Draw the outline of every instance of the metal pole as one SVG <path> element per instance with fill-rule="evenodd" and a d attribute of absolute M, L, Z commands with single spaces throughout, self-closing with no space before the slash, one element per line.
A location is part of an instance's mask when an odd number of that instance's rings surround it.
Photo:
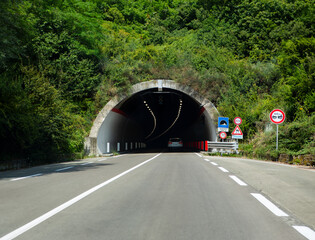
<path fill-rule="evenodd" d="M 275 126 L 277 126 L 276 131 L 276 149 L 278 152 L 278 124 Z"/>

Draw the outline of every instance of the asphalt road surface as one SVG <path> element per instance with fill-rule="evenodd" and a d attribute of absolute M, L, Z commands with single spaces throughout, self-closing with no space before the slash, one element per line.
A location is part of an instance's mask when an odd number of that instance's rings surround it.
<path fill-rule="evenodd" d="M 315 239 L 314 222 L 314 192 L 315 172 L 308 170 L 249 160 L 206 157 L 193 153 L 148 153 L 144 154 L 129 154 L 116 157 L 97 158 L 67 163 L 42 166 L 28 169 L 0 173 L 0 239 L 53 240 L 58 239 L 155 240 L 210 240 L 260 240 L 264 239 L 283 240 Z M 299 186 L 305 186 L 301 191 Z M 277 181 L 281 184 L 273 184 Z"/>

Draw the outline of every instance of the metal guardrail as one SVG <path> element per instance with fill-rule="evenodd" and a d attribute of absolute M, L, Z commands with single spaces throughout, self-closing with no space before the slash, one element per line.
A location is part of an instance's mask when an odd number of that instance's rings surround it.
<path fill-rule="evenodd" d="M 238 143 L 236 142 L 216 142 L 208 141 L 208 149 L 212 151 L 216 151 L 229 150 L 233 150 L 237 152 L 238 148 Z"/>

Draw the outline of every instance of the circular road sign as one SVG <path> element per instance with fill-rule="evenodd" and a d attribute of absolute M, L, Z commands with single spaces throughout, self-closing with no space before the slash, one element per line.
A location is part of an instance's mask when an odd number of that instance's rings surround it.
<path fill-rule="evenodd" d="M 236 117 L 235 119 L 234 117 L 234 122 L 236 125 L 240 125 L 242 123 L 242 119 L 240 117 Z"/>
<path fill-rule="evenodd" d="M 285 118 L 285 114 L 282 110 L 278 109 L 274 109 L 270 114 L 270 119 L 273 123 L 278 124 L 280 124 L 284 122 Z"/>
<path fill-rule="evenodd" d="M 227 133 L 225 132 L 220 132 L 219 136 L 220 136 L 221 139 L 225 139 L 227 137 Z"/>

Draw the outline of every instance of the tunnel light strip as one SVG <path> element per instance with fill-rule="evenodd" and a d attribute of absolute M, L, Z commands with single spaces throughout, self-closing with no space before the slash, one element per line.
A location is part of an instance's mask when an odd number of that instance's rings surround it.
<path fill-rule="evenodd" d="M 145 139 L 149 138 L 154 132 L 156 128 L 156 118 L 153 112 L 150 108 L 149 106 L 146 102 L 145 100 L 144 103 L 145 104 L 147 108 L 150 112 L 153 118 L 154 124 L 153 128 L 150 134 L 145 137 Z"/>
<path fill-rule="evenodd" d="M 152 139 L 151 140 L 151 141 L 156 139 L 160 137 L 170 130 L 174 125 L 177 121 L 181 113 L 182 105 L 182 99 L 180 99 L 179 109 L 178 112 L 177 116 L 174 121 L 170 126 L 169 128 L 168 128 L 163 132 L 159 135 L 155 137 Z"/>

